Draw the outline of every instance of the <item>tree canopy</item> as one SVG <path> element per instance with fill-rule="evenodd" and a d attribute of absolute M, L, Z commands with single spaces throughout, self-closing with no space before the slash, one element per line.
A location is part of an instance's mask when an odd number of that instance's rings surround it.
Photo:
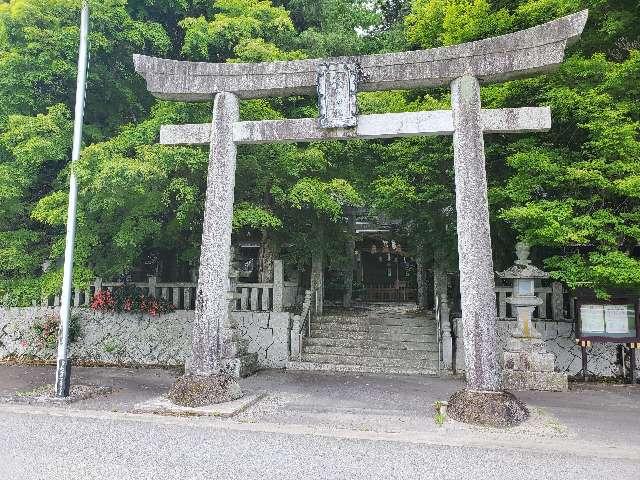
<path fill-rule="evenodd" d="M 80 188 L 74 283 L 82 287 L 95 275 L 112 276 L 127 273 L 153 252 L 173 252 L 177 264 L 185 268 L 196 265 L 199 253 L 208 153 L 206 148 L 157 145 L 160 125 L 210 122 L 212 105 L 153 100 L 132 65 L 132 53 L 214 62 L 255 62 L 406 50 L 455 44 L 518 30 L 589 7 L 590 19 L 581 40 L 571 47 L 565 62 L 556 73 L 483 87 L 482 100 L 486 108 L 550 105 L 554 127 L 546 134 L 492 135 L 485 139 L 496 267 L 506 266 L 512 262 L 512 247 L 517 237 L 533 244 L 536 259 L 570 287 L 589 286 L 604 294 L 615 287 L 640 287 L 640 151 L 638 137 L 640 78 L 640 8 L 636 1 L 574 0 L 325 0 L 321 2 L 306 0 L 91 0 L 90 67 L 89 72 L 83 154 L 76 167 Z M 455 269 L 455 206 L 451 139 L 439 136 L 410 139 L 246 146 L 239 149 L 234 218 L 234 234 L 259 233 L 264 242 L 298 266 L 308 263 L 312 249 L 323 249 L 334 268 L 343 268 L 346 207 L 363 206 L 401 220 L 407 233 L 428 252 L 436 248 L 446 250 Z M 79 0 L 1 0 L 0 5 L 0 302 L 22 306 L 59 289 L 64 240 L 80 8 Z M 361 113 L 398 112 L 449 108 L 449 89 L 358 94 Z M 314 97 L 291 97 L 241 102 L 243 120 L 312 117 L 318 115 Z M 318 228 L 326 233 L 319 241 Z"/>

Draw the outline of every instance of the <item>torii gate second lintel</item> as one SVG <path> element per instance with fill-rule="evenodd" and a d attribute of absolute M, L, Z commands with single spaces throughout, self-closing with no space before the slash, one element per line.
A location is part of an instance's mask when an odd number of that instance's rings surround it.
<path fill-rule="evenodd" d="M 404 53 L 256 64 L 216 64 L 185 62 L 135 56 L 136 70 L 145 76 L 149 90 L 160 98 L 189 101 L 214 99 L 212 124 L 164 126 L 161 131 L 161 144 L 211 144 L 190 372 L 205 375 L 219 373 L 239 375 L 241 351 L 229 319 L 228 278 L 235 177 L 236 145 L 276 142 L 297 142 L 359 138 L 378 138 L 420 135 L 453 135 L 460 284 L 468 389 L 480 391 L 499 391 L 502 386 L 496 352 L 496 314 L 483 134 L 549 130 L 551 123 L 549 108 L 533 108 L 481 110 L 480 83 L 506 80 L 551 70 L 562 62 L 566 46 L 581 34 L 587 19 L 587 10 L 530 29 L 502 36 L 450 47 Z M 356 90 L 384 90 L 449 84 L 452 92 L 452 110 L 357 116 L 356 111 Z M 314 88 L 318 93 L 321 118 L 240 122 L 238 103 L 243 98 L 313 93 Z"/>

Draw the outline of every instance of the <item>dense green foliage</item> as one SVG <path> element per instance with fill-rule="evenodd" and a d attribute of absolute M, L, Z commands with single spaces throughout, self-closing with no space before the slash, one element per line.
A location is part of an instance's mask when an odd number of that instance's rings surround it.
<path fill-rule="evenodd" d="M 195 60 L 253 62 L 436 47 L 518 30 L 588 7 L 591 15 L 583 38 L 570 49 L 567 60 L 557 73 L 483 88 L 482 99 L 486 108 L 551 105 L 554 124 L 551 133 L 530 135 L 494 135 L 486 138 L 496 267 L 508 265 L 516 236 L 527 240 L 554 275 L 571 286 L 590 285 L 603 292 L 615 286 L 640 286 L 639 240 L 640 236 L 640 146 L 638 139 L 640 76 L 640 12 L 636 1 L 574 0 L 322 0 L 107 0 L 91 3 L 91 54 L 83 157 L 76 167 L 81 191 L 74 282 L 82 286 L 94 275 L 112 276 L 128 272 L 153 254 L 173 255 L 183 272 L 198 261 L 208 156 L 206 149 L 157 146 L 159 125 L 210 121 L 211 105 L 155 101 L 133 70 L 131 55 L 136 52 Z M 324 249 L 333 268 L 342 269 L 344 246 L 344 207 L 366 205 L 401 220 L 414 243 L 423 243 L 426 252 L 442 247 L 455 268 L 455 218 L 451 140 L 447 138 L 426 137 L 389 141 L 247 146 L 239 150 L 234 229 L 237 235 L 258 234 L 265 245 L 299 267 L 309 263 L 311 249 Z M 79 0 L 5 0 L 0 2 L 0 302 L 22 305 L 59 289 L 63 248 L 78 36 Z M 443 90 L 359 94 L 362 113 L 409 111 L 448 108 L 449 91 Z M 242 119 L 292 118 L 317 115 L 314 98 L 294 97 L 241 102 Z M 52 266 L 43 274 L 45 261 Z"/>

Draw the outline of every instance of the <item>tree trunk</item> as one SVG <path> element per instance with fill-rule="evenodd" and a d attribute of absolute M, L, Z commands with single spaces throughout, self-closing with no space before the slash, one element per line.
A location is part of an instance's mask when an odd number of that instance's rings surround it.
<path fill-rule="evenodd" d="M 259 252 L 258 265 L 258 283 L 269 283 L 273 281 L 273 262 L 275 258 L 276 251 L 275 243 L 266 230 L 262 230 L 261 244 Z"/>
<path fill-rule="evenodd" d="M 312 252 L 311 286 L 311 290 L 316 297 L 313 298 L 313 308 L 316 308 L 317 314 L 321 316 L 323 312 L 324 290 L 324 250 L 323 245 L 324 233 L 324 229 L 322 225 L 316 225 L 314 229 L 318 241 L 317 245 Z"/>
<path fill-rule="evenodd" d="M 434 305 L 436 305 L 437 299 L 440 296 L 448 294 L 448 288 L 447 265 L 444 252 L 441 247 L 435 247 L 433 253 L 434 264 L 433 269 L 433 283 Z"/>
<path fill-rule="evenodd" d="M 428 295 L 427 288 L 426 269 L 424 263 L 424 247 L 422 242 L 420 241 L 417 246 L 416 263 L 417 298 L 418 308 L 423 309 L 427 307 L 427 301 Z"/>
<path fill-rule="evenodd" d="M 353 276 L 355 264 L 355 254 L 354 256 L 355 248 L 355 216 L 350 214 L 348 224 L 348 238 L 345 245 L 347 259 L 347 263 L 345 271 L 344 283 L 343 308 L 349 308 L 352 306 L 353 288 Z"/>

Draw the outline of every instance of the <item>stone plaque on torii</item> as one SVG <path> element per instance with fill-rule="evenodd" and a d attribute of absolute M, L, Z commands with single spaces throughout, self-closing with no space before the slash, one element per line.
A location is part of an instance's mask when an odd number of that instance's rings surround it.
<path fill-rule="evenodd" d="M 326 140 L 387 138 L 422 135 L 453 135 L 460 284 L 468 389 L 475 391 L 501 391 L 500 372 L 496 354 L 496 311 L 483 134 L 546 131 L 552 126 L 549 107 L 481 109 L 480 84 L 510 80 L 552 70 L 563 61 L 565 48 L 580 36 L 589 13 L 585 10 L 529 29 L 493 38 L 447 47 L 399 53 L 264 63 L 205 63 L 169 60 L 139 55 L 134 56 L 135 69 L 146 79 L 148 90 L 158 98 L 179 101 L 214 101 L 212 124 L 162 126 L 160 136 L 161 144 L 210 145 L 210 154 L 190 373 L 201 375 L 238 372 L 238 350 L 229 317 L 228 276 L 237 145 L 279 142 L 305 142 Z M 433 87 L 450 84 L 452 95 L 452 110 L 368 115 L 357 115 L 356 92 Z M 288 95 L 318 95 L 320 118 L 253 121 L 239 121 L 239 100 Z"/>

